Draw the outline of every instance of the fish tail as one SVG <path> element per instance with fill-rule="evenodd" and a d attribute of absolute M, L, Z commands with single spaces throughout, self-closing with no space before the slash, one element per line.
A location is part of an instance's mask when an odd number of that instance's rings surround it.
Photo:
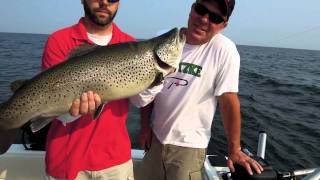
<path fill-rule="evenodd" d="M 0 155 L 5 153 L 15 141 L 19 130 L 19 128 L 9 129 L 6 128 L 6 121 L 8 117 L 5 117 L 4 113 L 5 115 L 7 101 L 0 103 L 0 115 L 1 113 L 0 120 Z"/>

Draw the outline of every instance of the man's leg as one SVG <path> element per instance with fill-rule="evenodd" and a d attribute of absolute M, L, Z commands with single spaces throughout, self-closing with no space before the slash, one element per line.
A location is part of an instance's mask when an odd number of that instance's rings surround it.
<path fill-rule="evenodd" d="M 78 172 L 77 177 L 76 176 L 75 180 L 134 180 L 133 169 L 133 165 L 132 160 L 130 160 L 122 164 L 112 167 L 103 170 L 97 171 L 89 171 L 87 170 Z M 63 180 L 65 179 L 56 178 L 51 176 L 47 176 L 46 175 L 45 180 Z"/>
<path fill-rule="evenodd" d="M 164 145 L 164 150 L 163 150 L 165 154 L 164 161 L 165 170 L 166 174 L 166 180 L 202 180 L 202 171 L 205 159 L 206 153 L 206 149 L 184 147 L 172 145 Z"/>
<path fill-rule="evenodd" d="M 147 151 L 140 165 L 137 169 L 138 169 L 137 173 L 136 180 L 165 180 L 164 177 L 164 170 L 162 156 L 162 152 L 163 146 L 154 135 L 153 135 L 150 149 Z"/>
<path fill-rule="evenodd" d="M 103 170 L 97 171 L 92 171 L 92 176 L 94 180 L 134 180 L 133 169 L 133 164 L 132 160 L 130 160 L 122 164 L 112 167 Z"/>

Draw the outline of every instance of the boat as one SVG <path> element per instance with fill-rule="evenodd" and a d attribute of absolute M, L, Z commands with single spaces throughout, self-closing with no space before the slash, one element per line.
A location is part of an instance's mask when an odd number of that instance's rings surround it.
<path fill-rule="evenodd" d="M 229 168 L 225 167 L 226 158 L 214 155 L 207 155 L 204 164 L 203 176 L 205 180 L 244 180 L 248 179 L 257 180 L 292 180 L 298 177 L 303 177 L 302 180 L 320 180 L 320 168 L 307 169 L 290 172 L 279 172 L 273 169 L 264 159 L 266 143 L 266 133 L 260 131 L 257 155 L 254 155 L 247 149 L 242 150 L 248 155 L 253 157 L 263 165 L 265 170 L 261 175 L 255 174 L 251 177 L 240 167 L 236 167 L 236 173 L 231 173 Z M 45 176 L 44 161 L 45 151 L 26 150 L 25 146 L 22 144 L 13 144 L 6 153 L 0 156 L 0 180 L 42 180 Z M 134 171 L 137 171 L 144 155 L 144 150 L 132 149 L 131 152 L 133 161 Z"/>

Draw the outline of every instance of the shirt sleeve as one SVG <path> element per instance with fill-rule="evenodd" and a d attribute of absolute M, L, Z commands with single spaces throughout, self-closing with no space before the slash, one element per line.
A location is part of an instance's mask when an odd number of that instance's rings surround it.
<path fill-rule="evenodd" d="M 55 37 L 49 36 L 47 42 L 46 42 L 42 58 L 42 70 L 45 70 L 56 64 L 57 64 L 64 60 L 66 56 L 66 52 L 63 51 L 58 44 L 60 43 L 54 38 Z"/>
<path fill-rule="evenodd" d="M 238 92 L 239 79 L 240 61 L 240 56 L 235 46 L 236 45 L 232 46 L 228 46 L 221 50 L 221 53 L 219 59 L 219 69 L 214 83 L 215 91 L 214 89 L 214 94 L 215 96 L 219 96 L 227 92 Z"/>
<path fill-rule="evenodd" d="M 163 88 L 163 84 L 162 84 L 155 86 L 144 91 L 136 95 L 129 98 L 130 102 L 135 106 L 139 108 L 147 105 L 153 101 L 155 97 L 162 89 Z"/>

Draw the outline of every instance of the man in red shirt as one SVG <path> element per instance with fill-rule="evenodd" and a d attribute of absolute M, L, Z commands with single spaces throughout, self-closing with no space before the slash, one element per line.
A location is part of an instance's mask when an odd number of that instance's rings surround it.
<path fill-rule="evenodd" d="M 52 122 L 47 136 L 46 149 L 46 156 L 45 158 L 47 179 L 118 179 L 122 180 L 133 179 L 133 171 L 131 157 L 131 145 L 126 126 L 126 122 L 128 111 L 128 99 L 124 99 L 110 102 L 106 104 L 102 112 L 97 120 L 93 120 L 91 114 L 101 102 L 99 96 L 91 92 L 83 94 L 80 99 L 74 101 L 70 111 L 73 116 L 82 115 L 77 118 L 64 116 L 59 117 Z M 48 68 L 67 59 L 70 52 L 77 46 L 84 44 L 89 44 L 106 45 L 130 41 L 134 41 L 133 37 L 121 31 L 113 22 L 115 16 L 119 5 L 119 0 L 81 0 L 84 7 L 85 15 L 77 24 L 57 31 L 48 37 L 43 56 L 42 63 L 43 70 Z M 70 117 L 77 120 L 67 123 L 61 121 L 70 121 Z"/>

